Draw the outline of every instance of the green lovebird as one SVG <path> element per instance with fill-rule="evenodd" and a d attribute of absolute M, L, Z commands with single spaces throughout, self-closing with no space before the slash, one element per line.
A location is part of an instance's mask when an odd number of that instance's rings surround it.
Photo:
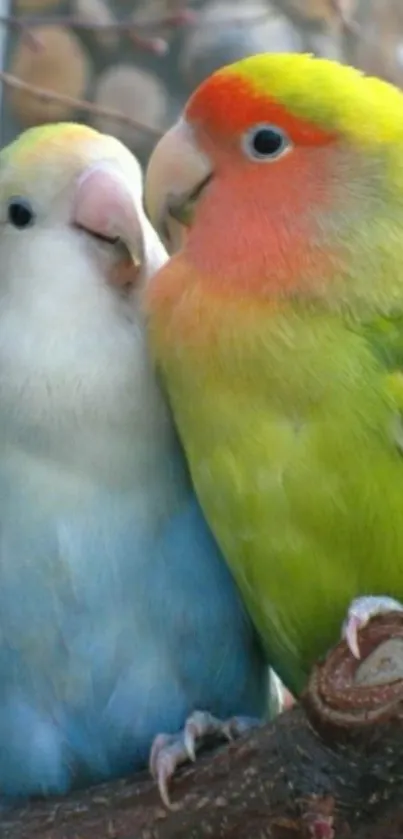
<path fill-rule="evenodd" d="M 338 640 L 341 627 L 353 654 L 359 656 L 359 631 L 373 614 L 399 607 L 403 586 L 403 94 L 389 84 L 337 63 L 304 55 L 258 55 L 219 70 L 194 92 L 177 124 L 159 142 L 150 161 L 146 186 L 147 206 L 152 220 L 167 238 L 173 218 L 189 225 L 182 249 L 151 279 L 146 297 L 151 343 L 184 445 L 196 491 L 265 646 L 269 660 L 289 689 L 298 695 L 304 687 L 312 664 Z"/>

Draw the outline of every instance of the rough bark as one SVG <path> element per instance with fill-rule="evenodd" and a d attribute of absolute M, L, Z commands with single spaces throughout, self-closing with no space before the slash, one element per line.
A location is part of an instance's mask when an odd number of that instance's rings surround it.
<path fill-rule="evenodd" d="M 155 787 L 146 774 L 123 782 L 106 785 L 56 801 L 34 803 L 18 811 L 3 813 L 0 834 L 5 839 L 301 839 L 403 839 L 403 614 L 395 613 L 373 620 L 361 635 L 362 663 L 355 661 L 342 642 L 313 671 L 307 690 L 300 704 L 280 716 L 271 724 L 236 742 L 200 756 L 194 767 L 183 770 L 172 785 L 173 811 L 167 811 L 160 801 Z"/>

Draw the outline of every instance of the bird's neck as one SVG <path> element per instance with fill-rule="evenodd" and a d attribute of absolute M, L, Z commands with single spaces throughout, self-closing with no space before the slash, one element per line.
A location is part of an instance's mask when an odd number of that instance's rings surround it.
<path fill-rule="evenodd" d="M 81 353 L 65 346 L 63 351 L 55 340 L 53 347 L 38 347 L 37 363 L 34 359 L 34 344 L 23 339 L 11 358 L 6 358 L 6 346 L 0 346 L 0 456 L 19 466 L 29 461 L 61 475 L 80 476 L 89 484 L 100 482 L 120 490 L 130 491 L 132 486 L 141 483 L 145 492 L 154 493 L 159 485 L 166 491 L 173 485 L 172 471 L 177 460 L 177 441 L 170 414 L 154 374 L 142 333 L 131 327 L 127 335 L 116 334 L 114 343 L 105 335 L 104 352 L 92 348 L 89 340 L 87 354 L 84 340 Z"/>
<path fill-rule="evenodd" d="M 169 382 L 171 399 L 174 406 L 181 405 L 181 412 L 192 413 L 192 422 L 200 415 L 200 405 L 207 415 L 199 418 L 200 429 L 214 406 L 221 404 L 228 394 L 243 393 L 246 400 L 280 403 L 285 407 L 298 401 L 302 411 L 314 398 L 320 402 L 337 396 L 338 383 L 341 388 L 361 386 L 368 352 L 365 342 L 360 334 L 350 329 L 338 312 L 319 304 L 308 306 L 297 300 L 264 300 L 248 295 L 224 295 L 214 292 L 211 275 L 207 281 L 181 253 L 164 268 L 164 281 L 151 283 L 148 302 L 151 313 L 151 334 L 159 362 Z"/>

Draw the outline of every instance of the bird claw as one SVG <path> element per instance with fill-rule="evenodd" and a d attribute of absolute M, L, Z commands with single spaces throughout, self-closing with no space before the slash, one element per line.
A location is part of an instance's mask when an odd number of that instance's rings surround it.
<path fill-rule="evenodd" d="M 353 656 L 358 660 L 361 658 L 358 640 L 358 632 L 365 627 L 370 620 L 377 615 L 383 614 L 392 611 L 403 611 L 403 605 L 393 598 L 386 596 L 365 596 L 354 599 L 351 603 L 348 610 L 347 616 L 343 624 L 342 633 L 342 637 L 346 642 Z"/>
<path fill-rule="evenodd" d="M 224 721 L 217 718 L 208 712 L 196 711 L 187 718 L 183 731 L 175 735 L 161 734 L 157 735 L 153 742 L 150 754 L 149 763 L 150 772 L 157 783 L 162 801 L 168 809 L 173 809 L 169 795 L 169 781 L 174 775 L 177 768 L 184 763 L 196 760 L 196 751 L 202 745 L 205 738 L 214 735 L 221 735 L 230 741 L 262 723 L 259 719 L 236 716 Z"/>
<path fill-rule="evenodd" d="M 154 740 L 151 749 L 149 761 L 149 767 L 151 775 L 157 783 L 161 798 L 167 809 L 174 809 L 170 800 L 168 786 L 170 780 L 179 766 L 188 760 L 188 755 L 181 735 L 176 735 L 158 734 Z"/>

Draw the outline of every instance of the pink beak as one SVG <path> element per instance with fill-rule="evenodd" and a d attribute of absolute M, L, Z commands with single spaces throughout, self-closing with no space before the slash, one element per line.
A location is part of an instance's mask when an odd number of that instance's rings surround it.
<path fill-rule="evenodd" d="M 88 167 L 79 177 L 73 202 L 72 223 L 96 237 L 112 244 L 122 241 L 126 248 L 122 250 L 122 260 L 110 278 L 111 283 L 121 286 L 132 284 L 136 278 L 143 261 L 142 245 L 143 233 L 141 221 L 132 192 L 122 172 L 111 162 L 96 162 Z"/>

